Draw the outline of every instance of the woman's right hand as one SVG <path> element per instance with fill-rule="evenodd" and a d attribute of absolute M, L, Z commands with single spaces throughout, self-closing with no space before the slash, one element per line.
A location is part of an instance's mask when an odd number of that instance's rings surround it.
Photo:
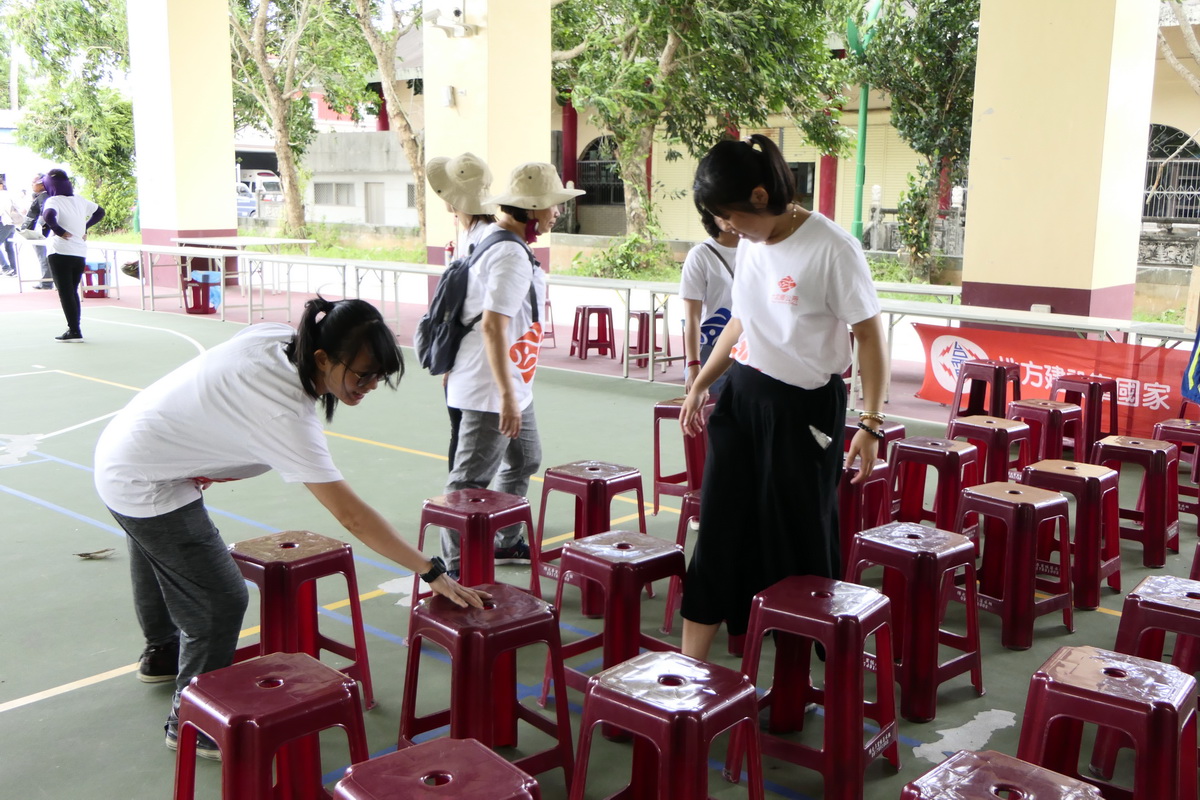
<path fill-rule="evenodd" d="M 460 607 L 468 607 L 483 608 L 483 601 L 491 598 L 490 594 L 461 585 L 447 574 L 444 573 L 429 584 L 430 589 L 435 593 L 446 597 Z"/>
<path fill-rule="evenodd" d="M 707 395 L 707 390 L 699 391 L 693 386 L 687 395 L 681 409 L 680 420 L 681 428 L 686 435 L 693 436 L 697 435 L 703 430 L 705 423 L 703 411 Z"/>
<path fill-rule="evenodd" d="M 685 393 L 690 393 L 692 386 L 699 374 L 700 369 L 700 365 L 693 365 L 685 368 L 685 383 L 684 385 Z"/>

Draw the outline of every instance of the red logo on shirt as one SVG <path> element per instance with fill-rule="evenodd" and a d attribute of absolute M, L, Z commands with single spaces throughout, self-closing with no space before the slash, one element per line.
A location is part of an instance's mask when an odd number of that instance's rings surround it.
<path fill-rule="evenodd" d="M 542 327 L 540 322 L 535 322 L 527 332 L 509 348 L 509 357 L 518 368 L 525 384 L 531 383 L 536 369 L 542 334 Z"/>
<path fill-rule="evenodd" d="M 747 363 L 749 356 L 749 349 L 748 340 L 743 338 L 732 348 L 729 356 L 740 363 Z"/>
<path fill-rule="evenodd" d="M 791 276 L 786 276 L 777 283 L 780 288 L 785 294 L 797 285 Z"/>

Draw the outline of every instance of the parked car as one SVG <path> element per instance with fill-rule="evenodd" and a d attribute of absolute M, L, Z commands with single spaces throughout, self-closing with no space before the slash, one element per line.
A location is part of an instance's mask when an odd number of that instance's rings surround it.
<path fill-rule="evenodd" d="M 273 171 L 254 169 L 241 169 L 239 173 L 240 182 L 248 187 L 255 196 L 269 202 L 282 202 L 283 198 L 282 184 L 278 176 Z"/>
<path fill-rule="evenodd" d="M 257 209 L 257 202 L 249 187 L 242 183 L 237 183 L 236 186 L 237 217 L 251 217 L 255 216 Z"/>

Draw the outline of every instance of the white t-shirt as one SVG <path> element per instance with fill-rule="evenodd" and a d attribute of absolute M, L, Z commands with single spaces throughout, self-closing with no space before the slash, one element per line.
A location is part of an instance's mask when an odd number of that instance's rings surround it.
<path fill-rule="evenodd" d="M 135 397 L 107 426 L 96 445 L 94 482 L 100 498 L 111 509 L 128 517 L 145 518 L 168 513 L 202 497 L 194 479 L 207 479 L 217 482 L 248 478 L 276 469 L 285 482 L 324 483 L 343 479 L 333 463 L 315 401 L 304 392 L 295 366 L 289 362 L 283 349 L 296 333 L 290 326 L 277 323 L 255 324 L 163 377 Z"/>
<path fill-rule="evenodd" d="M 831 375 L 842 373 L 851 363 L 851 351 L 847 327 L 879 314 L 880 306 L 861 246 L 847 233 L 820 213 L 812 213 L 790 237 L 773 245 L 741 241 L 733 290 L 735 315 L 743 324 L 743 332 L 731 353 L 733 359 L 786 383 L 805 389 L 816 389 L 829 382 Z"/>
<path fill-rule="evenodd" d="M 43 208 L 43 216 L 51 209 L 55 210 L 57 224 L 71 235 L 72 239 L 65 239 L 52 231 L 48 238 L 48 253 L 77 256 L 87 256 L 87 244 L 84 238 L 87 222 L 100 206 L 84 197 L 73 196 L 52 196 L 47 198 Z"/>
<path fill-rule="evenodd" d="M 532 388 L 542 337 L 546 284 L 542 270 L 531 263 L 527 248 L 515 242 L 506 241 L 495 244 L 483 253 L 471 269 L 462 320 L 467 323 L 486 310 L 510 317 L 507 339 L 510 374 L 519 410 L 525 410 L 533 400 Z M 447 405 L 453 408 L 496 413 L 500 411 L 500 393 L 493 377 L 484 347 L 482 318 L 463 339 L 447 382 Z M 497 224 L 489 224 L 478 233 L 478 244 L 502 228 Z M 534 324 L 529 294 L 533 284 L 540 321 Z"/>
<path fill-rule="evenodd" d="M 713 345 L 731 317 L 733 276 L 731 272 L 735 267 L 737 248 L 723 245 L 711 238 L 689 250 L 682 268 L 680 287 L 680 298 L 687 300 L 699 300 L 702 304 L 700 335 L 700 346 Z M 725 259 L 725 263 L 710 249 L 710 245 Z"/>

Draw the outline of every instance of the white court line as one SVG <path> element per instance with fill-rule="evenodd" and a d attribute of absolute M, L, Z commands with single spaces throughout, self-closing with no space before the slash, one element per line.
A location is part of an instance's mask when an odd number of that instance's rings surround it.
<path fill-rule="evenodd" d="M 186 334 L 163 327 L 143 325 L 131 323 L 108 320 L 89 316 L 85 319 L 89 324 L 93 322 L 136 328 L 167 333 L 181 338 L 193 345 L 200 354 L 206 352 L 206 348 L 196 340 Z"/>
<path fill-rule="evenodd" d="M 15 373 L 0 375 L 0 379 L 7 378 L 41 375 L 48 374 L 55 371 L 51 370 L 44 370 L 42 371 Z"/>
<path fill-rule="evenodd" d="M 39 441 L 76 430 L 110 418 L 121 412 L 118 410 L 75 425 L 52 432 L 43 434 L 37 434 L 36 437 Z"/>
<path fill-rule="evenodd" d="M 99 683 L 109 679 L 137 671 L 139 664 L 135 663 L 70 683 L 62 685 L 4 703 L 0 705 L 0 713 L 5 712 L 72 691 Z"/>

